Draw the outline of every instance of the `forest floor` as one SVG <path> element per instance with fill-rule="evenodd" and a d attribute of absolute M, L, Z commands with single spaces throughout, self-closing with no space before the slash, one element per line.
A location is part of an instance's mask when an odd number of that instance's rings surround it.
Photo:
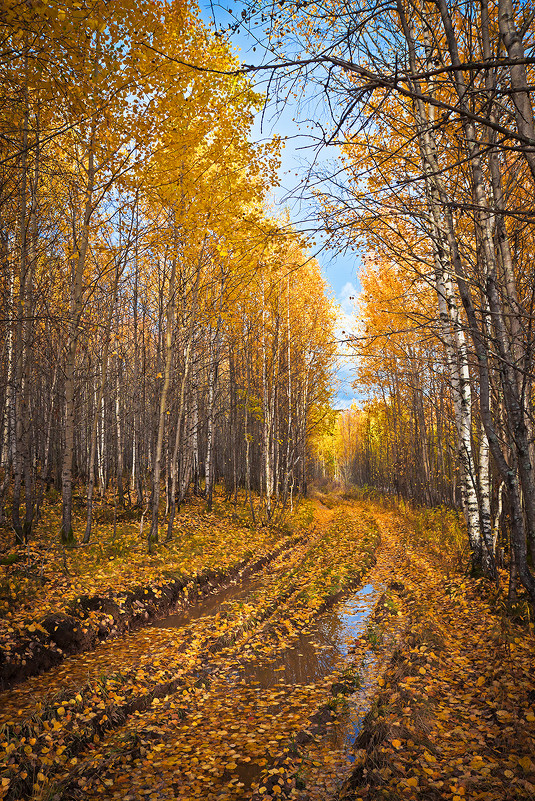
<path fill-rule="evenodd" d="M 303 801 L 374 799 L 535 799 L 535 712 L 534 643 L 532 626 L 512 622 L 500 607 L 497 593 L 464 573 L 462 537 L 446 511 L 416 513 L 339 496 L 317 496 L 281 527 L 251 528 L 240 516 L 221 509 L 209 517 L 193 505 L 183 512 L 188 532 L 147 560 L 139 545 L 139 524 L 120 522 L 114 539 L 104 522 L 92 552 L 69 552 L 66 573 L 61 552 L 47 561 L 44 584 L 31 580 L 43 559 L 45 535 L 37 539 L 27 558 L 4 567 L 4 652 L 20 652 L 22 638 L 48 649 L 55 633 L 41 623 L 60 613 L 99 637 L 79 640 L 69 656 L 63 647 L 52 670 L 19 681 L 0 694 L 0 799 L 123 799 L 127 801 L 177 799 L 242 799 L 291 798 Z M 177 613 L 155 625 L 143 625 L 169 613 Z M 120 628 L 121 613 L 131 624 Z M 33 589 L 28 600 L 23 587 Z"/>

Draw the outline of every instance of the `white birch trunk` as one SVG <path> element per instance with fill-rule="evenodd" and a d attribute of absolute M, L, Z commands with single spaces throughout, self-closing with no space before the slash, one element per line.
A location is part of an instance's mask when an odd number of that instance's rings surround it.
<path fill-rule="evenodd" d="M 152 506 L 151 527 L 149 532 L 148 543 L 149 552 L 152 552 L 152 544 L 158 541 L 159 514 L 160 483 L 167 405 L 167 401 L 171 378 L 171 371 L 173 356 L 173 349 L 176 303 L 176 258 L 174 255 L 168 286 L 168 300 L 166 312 L 166 327 L 164 343 L 164 372 L 160 398 L 158 421 L 158 430 L 156 448 L 154 459 L 152 483 L 152 496 L 151 500 Z"/>

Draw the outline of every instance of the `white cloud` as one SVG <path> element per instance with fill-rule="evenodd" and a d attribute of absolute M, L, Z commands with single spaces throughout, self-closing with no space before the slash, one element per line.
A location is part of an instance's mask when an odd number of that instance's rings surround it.
<path fill-rule="evenodd" d="M 356 397 L 349 397 L 346 395 L 337 395 L 333 398 L 333 402 L 332 404 L 335 409 L 342 411 L 349 410 L 353 404 L 358 403 L 359 399 Z"/>
<path fill-rule="evenodd" d="M 356 365 L 356 360 L 351 348 L 347 343 L 347 341 L 356 328 L 355 301 L 359 291 L 353 282 L 347 282 L 336 297 L 338 308 L 338 319 L 335 331 L 338 342 L 338 364 L 336 374 L 338 384 L 333 403 L 334 407 L 340 409 L 348 409 L 358 398 L 352 385 L 355 378 L 354 369 Z"/>
<path fill-rule="evenodd" d="M 342 289 L 336 299 L 338 306 L 338 322 L 336 328 L 336 335 L 339 341 L 339 350 L 341 355 L 346 355 L 349 351 L 345 342 L 354 331 L 356 327 L 355 302 L 358 292 L 358 290 L 352 282 L 347 282 Z"/>
<path fill-rule="evenodd" d="M 352 282 L 346 282 L 339 294 L 337 298 L 339 305 L 346 316 L 350 317 L 354 317 L 355 309 L 355 300 L 358 294 L 358 290 Z"/>

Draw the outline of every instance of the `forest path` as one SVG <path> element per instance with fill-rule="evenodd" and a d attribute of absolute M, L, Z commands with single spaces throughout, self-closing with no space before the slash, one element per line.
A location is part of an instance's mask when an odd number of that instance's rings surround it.
<path fill-rule="evenodd" d="M 7 783 L 2 792 L 8 798 L 161 800 L 295 798 L 305 801 L 370 798 L 529 798 L 533 788 L 534 716 L 533 640 L 502 621 L 481 598 L 481 585 L 452 572 L 446 578 L 441 560 L 420 546 L 405 516 L 371 503 L 341 502 L 331 508 L 315 503 L 315 524 L 309 538 L 283 554 L 256 576 L 206 601 L 206 606 L 169 620 L 169 628 L 154 626 L 112 642 L 92 653 L 69 658 L 66 673 L 39 677 L 2 696 L 23 710 L 24 726 L 4 726 Z M 50 701 L 60 688 L 65 697 Z M 4 704 L 1 714 L 4 720 L 10 709 Z"/>
<path fill-rule="evenodd" d="M 376 526 L 372 516 L 363 508 L 344 504 L 333 510 L 315 502 L 315 521 L 307 537 L 282 553 L 259 574 L 244 584 L 224 591 L 221 605 L 214 604 L 214 598 L 208 599 L 211 609 L 187 615 L 178 628 L 151 627 L 103 644 L 94 651 L 67 658 L 59 670 L 29 680 L 20 686 L 0 696 L 0 722 L 3 732 L 1 744 L 6 768 L 1 794 L 9 798 L 50 796 L 52 784 L 89 756 L 101 739 L 105 743 L 114 736 L 114 729 L 135 712 L 137 716 L 180 687 L 180 694 L 199 690 L 195 686 L 218 666 L 222 676 L 240 660 L 259 660 L 282 651 L 305 630 L 322 606 L 344 586 L 354 584 L 370 565 L 377 540 Z M 309 657 L 318 664 L 317 654 L 310 648 Z"/>

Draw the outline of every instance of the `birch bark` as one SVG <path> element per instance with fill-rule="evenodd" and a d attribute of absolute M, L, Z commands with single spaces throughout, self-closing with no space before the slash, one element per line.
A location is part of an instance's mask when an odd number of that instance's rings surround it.
<path fill-rule="evenodd" d="M 444 343 L 453 399 L 460 468 L 460 485 L 470 544 L 476 562 L 481 564 L 483 553 L 482 537 L 477 493 L 475 463 L 471 436 L 472 422 L 472 402 L 467 348 L 461 316 L 454 290 L 450 265 L 460 261 L 456 237 L 449 209 L 446 191 L 440 179 L 440 172 L 436 157 L 437 148 L 433 133 L 434 109 L 429 110 L 429 118 L 423 102 L 418 98 L 423 94 L 416 78 L 414 84 L 416 95 L 413 105 L 417 126 L 421 159 L 426 181 L 429 221 L 434 249 L 435 271 L 435 283 L 442 337 Z M 418 74 L 414 38 L 400 1 L 398 9 L 408 47 L 410 68 L 414 75 Z"/>
<path fill-rule="evenodd" d="M 176 304 L 176 274 L 177 270 L 176 253 L 172 257 L 171 270 L 168 283 L 168 299 L 166 307 L 166 325 L 164 345 L 164 372 L 160 396 L 157 439 L 153 467 L 151 505 L 152 506 L 151 523 L 148 539 L 148 551 L 152 553 L 152 544 L 158 541 L 160 484 L 164 436 L 166 420 L 167 402 L 171 378 L 171 371 L 173 356 L 173 350 Z"/>

